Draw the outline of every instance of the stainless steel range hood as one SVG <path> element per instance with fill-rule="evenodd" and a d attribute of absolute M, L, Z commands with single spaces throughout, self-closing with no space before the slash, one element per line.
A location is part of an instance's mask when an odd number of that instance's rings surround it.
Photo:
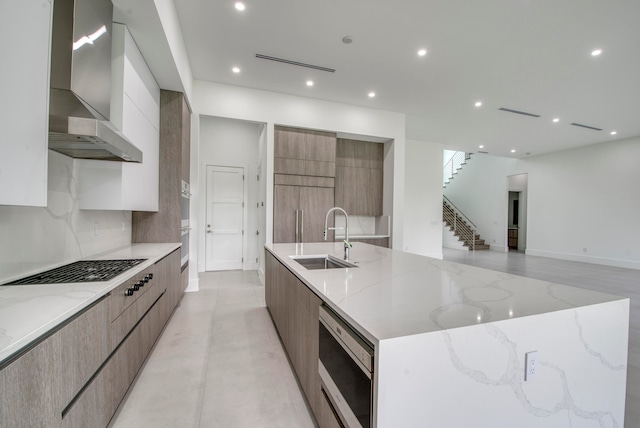
<path fill-rule="evenodd" d="M 133 162 L 142 162 L 142 152 L 133 144 L 109 121 L 111 92 L 111 35 L 113 6 L 111 0 L 55 0 L 54 5 L 51 54 L 51 72 L 49 126 L 49 149 L 75 158 Z"/>

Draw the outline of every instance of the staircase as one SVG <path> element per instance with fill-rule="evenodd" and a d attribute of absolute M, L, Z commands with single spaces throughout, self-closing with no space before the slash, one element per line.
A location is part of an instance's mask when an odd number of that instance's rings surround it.
<path fill-rule="evenodd" d="M 470 159 L 472 153 L 457 151 L 451 158 L 443 167 L 443 189 L 451 181 L 458 172 L 466 163 L 466 161 Z"/>
<path fill-rule="evenodd" d="M 443 220 L 445 223 L 459 240 L 463 242 L 464 247 L 471 251 L 486 250 L 490 248 L 490 246 L 485 244 L 485 239 L 480 239 L 480 235 L 476 233 L 477 227 L 448 200 L 445 195 L 443 202 Z"/>

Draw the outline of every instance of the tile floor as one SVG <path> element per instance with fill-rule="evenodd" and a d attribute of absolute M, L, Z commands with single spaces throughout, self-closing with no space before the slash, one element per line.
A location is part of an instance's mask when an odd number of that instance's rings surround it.
<path fill-rule="evenodd" d="M 299 389 L 265 306 L 264 290 L 255 271 L 226 271 L 200 274 L 200 292 L 186 293 L 170 320 L 133 386 L 110 426 L 118 428 L 163 427 L 290 428 L 314 427 L 314 423 Z"/>
<path fill-rule="evenodd" d="M 185 294 L 111 425 L 116 428 L 139 427 L 214 427 L 242 428 L 279 427 L 286 428 L 313 427 L 314 423 L 306 406 L 265 306 L 264 291 L 255 271 L 230 271 L 200 274 L 200 292 Z M 444 259 L 524 276 L 631 297 L 629 365 L 625 427 L 640 427 L 640 270 L 616 268 L 530 256 L 519 253 L 487 251 L 473 253 L 444 249 Z"/>

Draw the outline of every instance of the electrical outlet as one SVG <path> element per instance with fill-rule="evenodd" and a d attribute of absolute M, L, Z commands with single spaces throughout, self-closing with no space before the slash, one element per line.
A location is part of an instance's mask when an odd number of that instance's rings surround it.
<path fill-rule="evenodd" d="M 537 351 L 533 351 L 525 353 L 525 381 L 530 381 L 537 377 L 539 362 L 538 364 L 539 352 Z"/>
<path fill-rule="evenodd" d="M 98 222 L 94 222 L 94 236 L 96 237 L 100 235 L 100 223 Z"/>

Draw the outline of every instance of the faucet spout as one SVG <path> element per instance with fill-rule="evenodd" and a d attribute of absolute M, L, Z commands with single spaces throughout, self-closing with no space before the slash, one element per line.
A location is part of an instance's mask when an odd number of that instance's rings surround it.
<path fill-rule="evenodd" d="M 324 230 L 323 234 L 325 242 L 328 237 L 328 231 L 337 229 L 334 227 L 328 227 L 328 222 L 329 216 L 332 212 L 337 210 L 342 212 L 345 217 L 345 228 L 344 251 L 344 260 L 349 261 L 349 249 L 353 246 L 349 241 L 349 218 L 347 212 L 343 208 L 337 207 L 332 207 L 327 213 L 325 217 Z"/>

